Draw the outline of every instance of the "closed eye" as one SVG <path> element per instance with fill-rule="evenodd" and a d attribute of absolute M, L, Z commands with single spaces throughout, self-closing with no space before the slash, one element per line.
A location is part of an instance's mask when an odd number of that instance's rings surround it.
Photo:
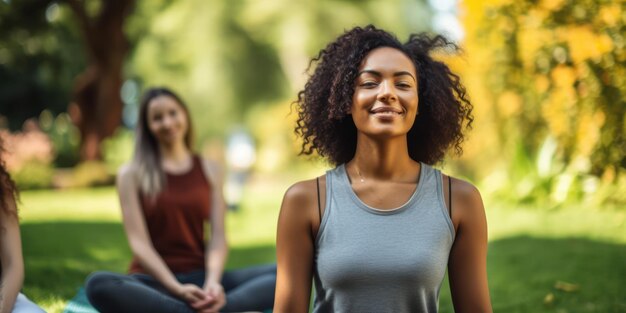
<path fill-rule="evenodd" d="M 372 82 L 370 81 L 368 82 L 364 82 L 360 84 L 361 87 L 368 88 L 374 87 L 378 85 L 376 82 Z"/>

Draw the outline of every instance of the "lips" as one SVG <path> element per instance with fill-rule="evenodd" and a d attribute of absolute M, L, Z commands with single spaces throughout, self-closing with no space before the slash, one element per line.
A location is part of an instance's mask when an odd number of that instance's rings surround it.
<path fill-rule="evenodd" d="M 396 115 L 396 114 L 399 115 L 404 114 L 404 111 L 398 108 L 390 107 L 384 106 L 386 107 L 381 107 L 375 108 L 371 110 L 370 111 L 371 114 L 375 114 Z"/>
<path fill-rule="evenodd" d="M 168 137 L 172 137 L 177 134 L 177 130 L 172 128 L 168 129 L 164 129 L 160 131 L 161 136 Z"/>

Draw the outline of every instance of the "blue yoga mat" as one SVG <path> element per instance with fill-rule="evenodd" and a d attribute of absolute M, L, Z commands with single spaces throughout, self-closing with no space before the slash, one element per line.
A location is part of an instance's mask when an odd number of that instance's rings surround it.
<path fill-rule="evenodd" d="M 62 313 L 98 313 L 98 311 L 90 305 L 85 293 L 84 288 L 80 288 L 75 296 L 71 299 L 66 307 Z"/>

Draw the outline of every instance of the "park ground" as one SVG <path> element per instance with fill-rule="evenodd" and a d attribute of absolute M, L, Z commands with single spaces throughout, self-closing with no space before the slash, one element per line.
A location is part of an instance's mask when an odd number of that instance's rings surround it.
<path fill-rule="evenodd" d="M 489 228 L 489 243 L 488 266 L 490 289 L 494 312 L 523 313 L 626 312 L 626 211 L 618 208 L 589 207 L 582 205 L 553 209 L 496 202 L 485 199 Z M 20 210 L 26 272 L 24 292 L 49 312 L 60 312 L 83 284 L 85 278 L 91 271 L 104 270 L 124 273 L 131 257 L 120 220 L 120 211 L 114 187 L 90 189 L 24 191 L 21 195 Z M 282 196 L 289 183 L 287 179 L 255 179 L 248 186 L 240 209 L 227 215 L 228 236 L 231 248 L 228 267 L 232 268 L 275 261 L 275 228 Z M 453 312 L 447 282 L 441 289 L 440 308 L 441 313 Z"/>

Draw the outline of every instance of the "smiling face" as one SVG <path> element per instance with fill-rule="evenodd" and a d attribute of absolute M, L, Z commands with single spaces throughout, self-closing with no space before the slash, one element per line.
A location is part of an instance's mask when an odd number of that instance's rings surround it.
<path fill-rule="evenodd" d="M 166 95 L 162 95 L 153 99 L 149 102 L 146 117 L 148 128 L 152 134 L 161 145 L 172 145 L 179 142 L 183 142 L 188 131 L 188 117 L 186 112 L 181 105 L 172 97 Z"/>
<path fill-rule="evenodd" d="M 372 136 L 395 136 L 406 135 L 413 125 L 418 109 L 418 79 L 414 64 L 404 53 L 396 49 L 388 47 L 382 47 L 370 51 L 363 60 L 359 69 L 359 73 L 355 81 L 355 89 L 352 100 L 351 113 L 355 125 L 359 132 Z"/>

